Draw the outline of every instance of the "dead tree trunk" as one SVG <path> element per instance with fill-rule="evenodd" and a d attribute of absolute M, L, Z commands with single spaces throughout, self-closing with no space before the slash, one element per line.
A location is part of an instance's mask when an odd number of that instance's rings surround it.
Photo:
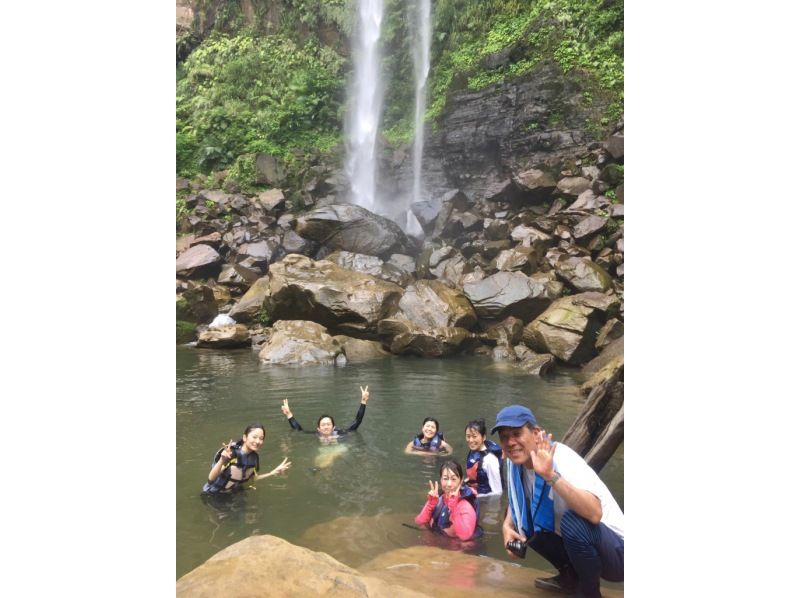
<path fill-rule="evenodd" d="M 624 438 L 624 402 L 615 390 L 623 372 L 623 367 L 614 369 L 611 375 L 595 386 L 591 391 L 582 410 L 564 436 L 562 442 L 584 457 L 587 462 L 594 470 L 599 472 L 612 455 Z"/>

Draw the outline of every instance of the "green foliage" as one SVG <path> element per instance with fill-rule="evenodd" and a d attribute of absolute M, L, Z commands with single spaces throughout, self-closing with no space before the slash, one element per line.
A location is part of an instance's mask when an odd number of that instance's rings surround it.
<path fill-rule="evenodd" d="M 181 343 L 186 343 L 195 339 L 196 324 L 178 319 L 176 322 L 176 342 Z"/>
<path fill-rule="evenodd" d="M 242 191 L 249 192 L 253 192 L 257 190 L 256 181 L 256 155 L 251 153 L 239 155 L 234 163 L 228 170 L 228 174 L 223 185 L 224 188 L 226 183 L 232 182 L 237 184 Z"/>
<path fill-rule="evenodd" d="M 607 190 L 604 194 L 612 203 L 618 203 L 618 199 L 615 190 L 611 189 Z"/>
<path fill-rule="evenodd" d="M 329 48 L 321 47 L 312 38 L 302 48 L 289 38 L 279 35 L 260 37 L 242 34 L 231 37 L 218 34 L 207 38 L 188 58 L 179 70 L 177 85 L 177 138 L 179 171 L 186 176 L 198 171 L 206 173 L 230 166 L 240 154 L 260 152 L 286 157 L 295 149 L 326 151 L 339 140 L 344 81 L 342 73 L 343 59 Z"/>
<path fill-rule="evenodd" d="M 189 211 L 185 197 L 176 197 L 176 222 L 179 221 L 189 213 Z"/>
<path fill-rule="evenodd" d="M 272 319 L 266 308 L 262 306 L 260 310 L 254 315 L 254 320 L 258 322 L 264 326 L 269 326 L 272 320 Z"/>

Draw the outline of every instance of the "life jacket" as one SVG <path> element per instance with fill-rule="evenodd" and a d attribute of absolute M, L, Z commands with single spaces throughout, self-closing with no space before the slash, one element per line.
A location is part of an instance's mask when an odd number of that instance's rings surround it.
<path fill-rule="evenodd" d="M 413 440 L 413 450 L 421 451 L 438 452 L 444 439 L 441 432 L 437 432 L 430 442 L 426 444 L 421 441 L 420 435 L 416 435 Z"/>
<path fill-rule="evenodd" d="M 478 450 L 468 452 L 466 463 L 466 475 L 468 479 L 467 484 L 478 494 L 487 494 L 492 491 L 486 471 L 482 468 L 482 463 L 484 456 L 488 453 L 492 453 L 497 459 L 499 464 L 501 483 L 504 490 L 505 488 L 505 478 L 503 474 L 504 464 L 501 447 L 491 440 L 485 440 L 486 449 L 482 451 Z"/>
<path fill-rule="evenodd" d="M 433 530 L 442 533 L 444 529 L 449 528 L 452 524 L 450 517 L 450 510 L 444 501 L 444 495 L 440 495 L 436 506 L 433 511 L 431 521 Z M 480 518 L 479 504 L 476 493 L 470 488 L 466 486 L 462 486 L 460 490 L 460 500 L 466 500 L 476 512 L 476 525 L 475 530 L 471 539 L 477 538 L 483 535 L 483 530 L 477 523 Z"/>
<path fill-rule="evenodd" d="M 243 453 L 242 448 L 242 441 L 233 444 L 233 454 L 231 459 L 225 466 L 218 477 L 212 482 L 206 482 L 203 487 L 203 491 L 208 493 L 229 492 L 249 481 L 259 469 L 259 457 L 257 452 Z M 211 468 L 215 465 L 221 457 L 224 446 L 216 452 L 212 459 Z"/>

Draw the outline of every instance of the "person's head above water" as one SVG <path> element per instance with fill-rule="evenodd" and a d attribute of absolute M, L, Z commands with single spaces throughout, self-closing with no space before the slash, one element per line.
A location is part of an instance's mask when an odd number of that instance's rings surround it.
<path fill-rule="evenodd" d="M 421 441 L 424 440 L 430 441 L 437 433 L 439 429 L 439 422 L 435 419 L 431 417 L 426 417 L 423 421 L 421 432 L 418 437 Z"/>
<path fill-rule="evenodd" d="M 464 476 L 462 466 L 456 461 L 451 459 L 444 462 L 440 468 L 440 480 L 442 491 L 448 495 L 452 495 L 459 491 L 463 481 Z"/>
<path fill-rule="evenodd" d="M 247 451 L 255 452 L 262 446 L 265 438 L 265 427 L 261 424 L 255 424 L 255 423 L 247 426 L 244 430 L 241 443 L 243 448 Z"/>
<path fill-rule="evenodd" d="M 320 435 L 325 436 L 330 436 L 333 432 L 335 428 L 335 423 L 333 417 L 326 414 L 324 414 L 319 417 L 317 424 L 317 431 Z"/>
<path fill-rule="evenodd" d="M 465 439 L 468 446 L 469 450 L 473 451 L 481 449 L 485 442 L 486 438 L 486 428 L 485 421 L 482 419 L 473 420 L 468 423 L 465 428 Z"/>

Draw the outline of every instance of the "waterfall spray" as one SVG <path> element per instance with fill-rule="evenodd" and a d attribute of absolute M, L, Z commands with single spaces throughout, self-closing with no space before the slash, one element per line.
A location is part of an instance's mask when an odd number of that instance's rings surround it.
<path fill-rule="evenodd" d="M 371 211 L 375 211 L 376 143 L 381 111 L 382 96 L 379 78 L 379 53 L 378 45 L 383 14 L 383 0 L 358 0 L 358 33 L 354 50 L 354 79 L 351 89 L 350 113 L 348 119 L 348 152 L 346 171 L 349 179 L 353 202 Z"/>

